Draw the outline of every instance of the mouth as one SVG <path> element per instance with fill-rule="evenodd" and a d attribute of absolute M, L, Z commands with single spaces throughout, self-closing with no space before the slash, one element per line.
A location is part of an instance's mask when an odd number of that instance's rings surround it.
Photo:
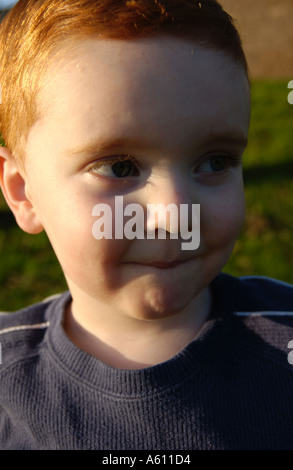
<path fill-rule="evenodd" d="M 136 264 L 140 264 L 140 265 L 152 267 L 160 269 L 169 269 L 174 268 L 180 265 L 188 262 L 191 261 L 190 257 L 189 259 L 181 260 L 176 260 L 171 262 L 159 261 L 154 261 L 135 263 Z"/>

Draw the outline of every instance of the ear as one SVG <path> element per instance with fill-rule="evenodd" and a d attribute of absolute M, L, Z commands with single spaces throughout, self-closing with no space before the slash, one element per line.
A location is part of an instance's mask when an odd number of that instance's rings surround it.
<path fill-rule="evenodd" d="M 23 230 L 28 233 L 35 234 L 39 233 L 44 229 L 35 211 L 33 204 L 27 195 L 27 185 L 25 173 L 18 166 L 8 149 L 4 147 L 0 147 L 0 184 L 3 194 L 8 205 L 12 211 L 19 226 Z"/>

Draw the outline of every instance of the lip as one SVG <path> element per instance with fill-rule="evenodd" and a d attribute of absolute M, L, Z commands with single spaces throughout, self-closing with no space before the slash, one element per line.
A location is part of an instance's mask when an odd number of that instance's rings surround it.
<path fill-rule="evenodd" d="M 190 259 L 181 260 L 177 260 L 170 262 L 159 261 L 149 262 L 145 262 L 135 263 L 145 266 L 154 267 L 160 269 L 168 269 L 177 267 L 177 266 L 188 262 L 192 259 L 188 258 Z"/>

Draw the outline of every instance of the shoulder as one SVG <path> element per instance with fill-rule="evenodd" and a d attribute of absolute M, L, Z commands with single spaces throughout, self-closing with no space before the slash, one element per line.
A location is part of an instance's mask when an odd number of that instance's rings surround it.
<path fill-rule="evenodd" d="M 221 289 L 226 298 L 229 296 L 229 309 L 233 318 L 235 340 L 246 344 L 250 348 L 254 348 L 257 350 L 278 351 L 282 354 L 288 355 L 289 342 L 293 340 L 293 285 L 271 278 L 260 276 L 249 276 L 237 278 L 226 274 L 221 274 L 217 280 L 217 290 Z"/>
<path fill-rule="evenodd" d="M 48 314 L 49 308 L 55 301 L 66 294 L 59 294 L 43 300 L 43 301 L 32 305 L 15 312 L 0 312 L 0 363 L 2 369 L 9 365 L 10 363 L 32 355 L 37 351 L 41 343 L 45 333 L 50 324 L 50 318 Z"/>
<path fill-rule="evenodd" d="M 271 315 L 271 314 L 293 317 L 293 285 L 272 278 L 261 276 L 247 276 L 238 278 L 227 274 L 222 273 L 215 281 L 218 287 L 225 291 L 226 294 L 233 298 L 234 308 L 235 312 L 239 315 L 244 314 L 256 314 Z"/>

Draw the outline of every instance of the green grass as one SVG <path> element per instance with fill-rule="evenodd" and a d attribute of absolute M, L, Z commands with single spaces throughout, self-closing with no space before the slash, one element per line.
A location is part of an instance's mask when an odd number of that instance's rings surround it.
<path fill-rule="evenodd" d="M 246 222 L 235 247 L 234 253 L 224 271 L 237 275 L 247 275 L 252 274 L 274 277 L 293 284 L 293 273 L 292 269 L 293 257 L 293 134 L 293 106 L 289 105 L 287 99 L 288 93 L 287 82 L 274 82 L 267 81 L 253 83 L 252 90 L 252 115 L 249 139 L 249 144 L 244 156 L 244 175 L 247 210 Z"/>
<path fill-rule="evenodd" d="M 237 276 L 252 274 L 274 277 L 293 284 L 293 163 L 293 107 L 288 104 L 287 99 L 288 91 L 286 82 L 276 82 L 265 81 L 252 83 L 252 119 L 248 147 L 244 157 L 244 176 L 246 188 L 247 213 L 246 221 L 230 261 L 224 271 Z M 65 290 L 66 286 L 62 272 L 45 234 L 29 235 L 22 232 L 17 226 L 2 197 L 0 197 L 0 310 L 14 310 L 38 301 L 49 295 Z"/>

